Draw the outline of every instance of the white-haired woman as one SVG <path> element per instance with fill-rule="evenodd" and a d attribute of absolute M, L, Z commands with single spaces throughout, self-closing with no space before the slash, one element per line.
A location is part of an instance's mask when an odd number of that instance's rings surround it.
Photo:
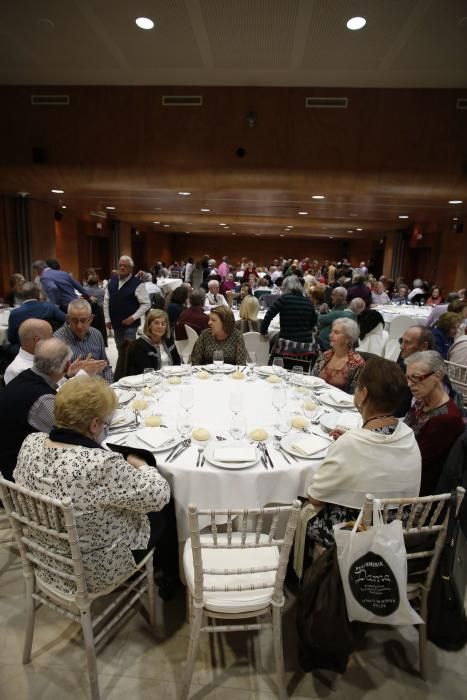
<path fill-rule="evenodd" d="M 330 350 L 320 354 L 312 370 L 312 375 L 320 377 L 330 384 L 348 393 L 353 394 L 359 373 L 364 364 L 364 360 L 358 353 L 354 352 L 353 348 L 359 337 L 359 328 L 356 322 L 348 318 L 338 318 L 333 322 L 330 337 Z"/>
<path fill-rule="evenodd" d="M 464 423 L 459 409 L 447 393 L 443 380 L 446 373 L 446 366 L 440 354 L 432 350 L 414 353 L 405 359 L 407 381 L 415 400 L 404 420 L 413 430 L 419 446 L 422 457 L 422 475 L 420 496 L 432 494 L 438 482 L 443 464 L 452 445 L 464 429 Z"/>

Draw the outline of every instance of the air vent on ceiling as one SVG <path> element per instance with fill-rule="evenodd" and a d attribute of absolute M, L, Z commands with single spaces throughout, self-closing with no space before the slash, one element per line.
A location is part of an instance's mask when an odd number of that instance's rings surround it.
<path fill-rule="evenodd" d="M 44 94 L 36 95 L 32 94 L 31 97 L 31 104 L 37 106 L 62 106 L 70 104 L 70 99 L 69 95 L 42 95 Z"/>
<path fill-rule="evenodd" d="M 344 97 L 307 97 L 305 100 L 305 108 L 333 108 L 344 109 L 348 107 L 348 98 Z"/>
<path fill-rule="evenodd" d="M 456 108 L 460 110 L 467 110 L 467 98 L 458 98 L 456 104 Z"/>
<path fill-rule="evenodd" d="M 202 106 L 203 101 L 202 96 L 197 96 L 193 95 L 189 96 L 179 96 L 172 95 L 168 96 L 162 96 L 162 106 Z"/>

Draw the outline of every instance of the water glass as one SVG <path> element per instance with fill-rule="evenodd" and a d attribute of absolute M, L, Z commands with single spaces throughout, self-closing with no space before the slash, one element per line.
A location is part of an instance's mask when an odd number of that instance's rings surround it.
<path fill-rule="evenodd" d="M 238 414 L 234 414 L 231 421 L 230 426 L 230 434 L 234 440 L 240 440 L 244 438 L 246 434 L 246 424 L 245 420 L 243 416 Z"/>
<path fill-rule="evenodd" d="M 179 412 L 177 416 L 176 425 L 177 429 L 179 433 L 182 438 L 187 438 L 190 434 L 193 428 L 193 421 L 192 416 L 190 411 L 185 410 Z"/>
<path fill-rule="evenodd" d="M 239 390 L 235 390 L 230 393 L 229 402 L 229 406 L 231 411 L 235 414 L 239 414 L 242 410 L 244 401 L 243 400 L 243 395 Z"/>
<path fill-rule="evenodd" d="M 222 350 L 217 350 L 213 352 L 213 363 L 217 371 L 214 378 L 216 381 L 220 381 L 222 379 L 221 372 L 224 362 L 224 354 Z"/>
<path fill-rule="evenodd" d="M 191 383 L 192 375 L 192 367 L 191 363 L 188 362 L 184 364 L 183 369 L 184 367 L 184 372 L 182 378 L 182 382 L 185 384 L 189 384 Z"/>
<path fill-rule="evenodd" d="M 247 381 L 254 381 L 255 375 L 254 376 L 254 371 L 256 364 L 256 353 L 252 351 L 248 353 L 247 364 L 249 369 L 249 373 L 247 379 Z"/>
<path fill-rule="evenodd" d="M 302 366 L 293 366 L 292 370 L 291 379 L 293 387 L 293 393 L 294 397 L 298 399 L 302 398 L 305 392 L 303 382 L 303 377 L 304 371 Z"/>
<path fill-rule="evenodd" d="M 284 384 L 273 385 L 272 392 L 272 404 L 276 409 L 277 413 L 276 428 L 280 421 L 280 414 L 281 410 L 286 404 L 286 389 Z"/>
<path fill-rule="evenodd" d="M 145 387 L 149 387 L 153 386 L 156 382 L 156 373 L 154 368 L 144 368 L 143 373 L 143 382 Z"/>
<path fill-rule="evenodd" d="M 187 411 L 193 408 L 194 404 L 194 392 L 192 387 L 187 385 L 182 387 L 180 394 L 180 403 L 181 407 Z"/>
<path fill-rule="evenodd" d="M 272 365 L 274 373 L 279 376 L 283 373 L 284 365 L 284 363 L 283 358 L 279 357 L 275 357 L 273 360 L 273 364 Z"/>

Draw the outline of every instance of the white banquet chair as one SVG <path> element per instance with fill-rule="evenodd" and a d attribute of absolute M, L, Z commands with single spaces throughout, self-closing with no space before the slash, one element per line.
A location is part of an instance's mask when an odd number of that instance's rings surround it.
<path fill-rule="evenodd" d="M 185 353 L 191 355 L 192 350 L 195 344 L 199 337 L 195 330 L 190 326 L 184 323 L 185 330 L 187 335 L 188 343 L 187 350 L 186 348 Z"/>
<path fill-rule="evenodd" d="M 447 373 L 453 387 L 457 391 L 462 395 L 464 406 L 467 406 L 467 366 L 462 365 L 449 361 L 445 361 Z"/>
<path fill-rule="evenodd" d="M 385 348 L 389 338 L 388 332 L 383 329 L 383 325 L 380 323 L 373 329 L 366 334 L 364 339 L 360 341 L 357 347 L 357 351 L 369 352 L 384 358 L 385 352 Z"/>
<path fill-rule="evenodd" d="M 407 316 L 398 316 L 391 321 L 389 333 L 389 339 L 398 339 L 403 333 L 406 329 L 421 322 L 419 318 Z"/>
<path fill-rule="evenodd" d="M 400 354 L 401 347 L 398 339 L 389 339 L 386 344 L 385 349 L 384 355 L 385 359 L 391 360 L 396 362 Z"/>
<path fill-rule="evenodd" d="M 183 563 L 187 583 L 190 623 L 190 639 L 181 695 L 182 700 L 187 700 L 201 631 L 210 632 L 250 631 L 271 627 L 273 631 L 274 653 L 280 700 L 287 698 L 284 671 L 282 640 L 282 608 L 284 604 L 283 588 L 287 565 L 301 506 L 300 501 L 296 500 L 289 506 L 242 510 L 198 510 L 197 506 L 189 505 L 190 537 L 185 544 Z M 279 538 L 276 534 L 279 518 L 286 511 L 289 515 L 283 538 Z M 269 621 L 265 623 L 231 624 L 236 619 L 258 618 L 268 616 Z M 200 534 L 199 516 L 208 516 L 210 520 L 209 534 Z M 226 532 L 218 533 L 216 516 L 227 519 Z M 232 524 L 235 518 L 240 518 L 240 532 L 233 532 Z M 262 533 L 266 518 L 272 517 L 268 533 Z M 225 625 L 215 623 L 218 619 L 225 620 Z M 214 624 L 209 625 L 210 618 Z"/>
<path fill-rule="evenodd" d="M 426 679 L 427 665 L 427 646 L 428 598 L 446 538 L 449 517 L 450 493 L 420 497 L 379 499 L 381 505 L 383 522 L 387 524 L 389 515 L 391 520 L 396 519 L 402 521 L 403 534 L 407 549 L 407 561 L 420 562 L 414 575 L 415 582 L 411 582 L 410 573 L 407 585 L 407 597 L 417 610 L 424 623 L 417 626 L 419 635 L 419 668 L 422 679 Z M 367 494 L 363 510 L 363 522 L 366 527 L 372 527 L 374 495 Z M 458 513 L 465 494 L 463 487 L 457 487 L 456 513 Z"/>
<path fill-rule="evenodd" d="M 258 366 L 263 366 L 268 364 L 269 356 L 269 340 L 258 332 L 248 332 L 243 334 L 243 337 L 247 351 L 256 353 L 256 361 Z"/>
<path fill-rule="evenodd" d="M 96 647 L 106 640 L 113 629 L 133 607 L 138 607 L 140 599 L 147 591 L 149 623 L 155 629 L 156 619 L 155 609 L 156 599 L 153 566 L 154 549 L 149 552 L 135 568 L 134 574 L 126 579 L 117 581 L 105 591 L 97 593 L 89 593 L 82 557 L 73 504 L 69 498 L 59 501 L 27 489 L 0 477 L 0 497 L 3 503 L 21 555 L 25 585 L 26 634 L 23 650 L 23 664 L 28 664 L 31 657 L 36 611 L 42 604 L 81 625 L 89 675 L 92 700 L 99 700 L 100 696 L 97 670 Z M 91 606 L 94 601 L 110 593 L 114 594 L 110 602 L 93 617 Z M 70 588 L 67 594 L 53 583 Z"/>

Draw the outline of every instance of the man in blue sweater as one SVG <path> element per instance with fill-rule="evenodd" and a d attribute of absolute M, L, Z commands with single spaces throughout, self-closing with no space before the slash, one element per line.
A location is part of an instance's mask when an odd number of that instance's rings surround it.
<path fill-rule="evenodd" d="M 87 293 L 83 286 L 78 282 L 68 273 L 61 270 L 58 261 L 51 259 L 46 262 L 39 260 L 35 261 L 32 266 L 34 273 L 39 275 L 42 287 L 49 301 L 59 307 L 65 314 L 69 303 L 77 298 L 78 294 L 87 298 Z"/>
<path fill-rule="evenodd" d="M 18 329 L 22 322 L 28 319 L 36 319 L 48 321 L 55 331 L 66 321 L 66 314 L 58 308 L 53 303 L 40 301 L 40 289 L 32 282 L 25 283 L 19 297 L 23 300 L 22 305 L 11 310 L 8 323 L 8 340 L 12 346 L 19 346 Z"/>

